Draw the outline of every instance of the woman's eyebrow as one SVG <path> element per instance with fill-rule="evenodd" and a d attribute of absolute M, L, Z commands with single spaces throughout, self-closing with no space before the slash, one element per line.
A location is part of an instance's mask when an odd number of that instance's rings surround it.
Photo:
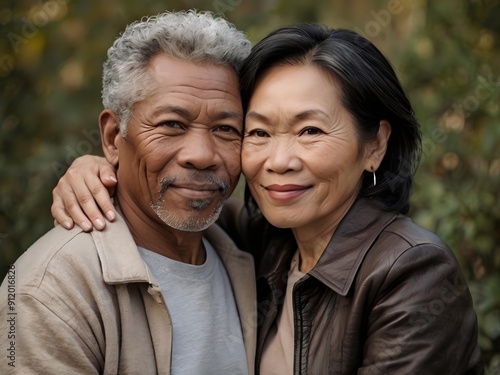
<path fill-rule="evenodd" d="M 299 113 L 294 116 L 296 120 L 302 120 L 309 119 L 315 117 L 320 117 L 327 118 L 328 120 L 329 117 L 327 113 L 319 109 L 310 109 L 312 110 L 307 110 Z"/>
<path fill-rule="evenodd" d="M 250 118 L 254 119 L 258 121 L 266 124 L 270 124 L 271 122 L 271 121 L 268 117 L 264 115 L 254 111 L 249 111 L 251 112 L 247 112 L 246 117 L 247 119 Z"/>
<path fill-rule="evenodd" d="M 326 119 L 330 119 L 330 117 L 327 113 L 320 109 L 309 109 L 311 110 L 306 110 L 297 114 L 295 114 L 293 118 L 294 122 L 298 122 L 309 119 L 314 118 L 318 118 L 318 117 Z M 246 118 L 254 119 L 265 124 L 272 124 L 272 120 L 266 116 L 260 113 L 253 111 L 247 112 Z"/>

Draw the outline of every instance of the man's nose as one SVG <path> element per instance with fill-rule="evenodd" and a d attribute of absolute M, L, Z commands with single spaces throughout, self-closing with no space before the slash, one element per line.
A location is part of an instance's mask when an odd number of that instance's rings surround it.
<path fill-rule="evenodd" d="M 195 130 L 191 129 L 190 134 L 183 138 L 183 144 L 178 153 L 177 157 L 179 164 L 187 168 L 194 168 L 202 170 L 205 169 L 212 169 L 218 166 L 220 162 L 220 157 L 215 143 L 211 135 L 209 130 Z"/>

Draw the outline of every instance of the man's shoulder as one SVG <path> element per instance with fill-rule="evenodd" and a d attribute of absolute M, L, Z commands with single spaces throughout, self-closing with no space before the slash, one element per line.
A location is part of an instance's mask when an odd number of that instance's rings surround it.
<path fill-rule="evenodd" d="M 81 229 L 76 227 L 71 230 L 67 230 L 59 226 L 52 229 L 40 238 L 21 255 L 13 265 L 17 271 L 16 276 L 18 287 L 31 285 L 35 286 L 40 284 L 45 276 L 49 273 L 57 274 L 61 275 L 61 279 L 66 275 L 71 275 L 73 267 L 92 267 L 93 264 L 98 265 L 99 261 L 95 244 L 91 234 L 83 232 Z"/>

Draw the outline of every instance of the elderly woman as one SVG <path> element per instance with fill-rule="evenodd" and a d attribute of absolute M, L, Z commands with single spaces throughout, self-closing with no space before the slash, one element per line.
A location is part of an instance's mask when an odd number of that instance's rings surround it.
<path fill-rule="evenodd" d="M 259 318 L 256 370 L 261 374 L 477 374 L 483 372 L 477 340 L 477 324 L 470 294 L 453 253 L 437 236 L 415 224 L 407 216 L 413 173 L 417 165 L 421 143 L 419 127 L 412 108 L 389 62 L 369 41 L 351 31 L 329 29 L 319 25 L 307 24 L 277 29 L 254 47 L 241 72 L 242 101 L 247 115 L 242 150 L 242 169 L 247 181 L 246 206 L 237 201 L 228 202 L 219 222 L 237 239 L 241 247 L 253 252 L 258 264 Z M 95 176 L 94 158 L 70 178 L 64 177 L 55 191 L 54 215 L 59 222 L 70 221 L 63 204 L 89 193 L 85 187 Z M 100 217 L 92 203 L 84 211 L 91 217 Z M 103 167 L 98 167 L 103 181 L 113 173 Z M 84 215 L 75 206 L 71 211 L 79 221 Z M 102 207 L 111 207 L 102 195 L 97 199 Z"/>
<path fill-rule="evenodd" d="M 259 302 L 262 313 L 256 366 L 265 374 L 453 374 L 480 372 L 479 350 L 476 341 L 476 318 L 468 290 L 452 252 L 438 237 L 415 224 L 407 216 L 413 171 L 416 167 L 420 149 L 420 132 L 413 111 L 390 64 L 372 44 L 355 33 L 344 30 L 332 30 L 316 25 L 303 25 L 283 28 L 271 34 L 254 47 L 241 72 L 242 98 L 246 115 L 245 134 L 242 151 L 242 168 L 248 185 L 247 204 L 256 228 L 261 227 L 266 236 L 259 264 Z"/>

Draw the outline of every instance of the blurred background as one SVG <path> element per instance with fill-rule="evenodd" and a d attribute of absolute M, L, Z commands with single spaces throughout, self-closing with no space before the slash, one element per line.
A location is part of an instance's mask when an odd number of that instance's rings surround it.
<path fill-rule="evenodd" d="M 300 22 L 320 22 L 329 26 L 353 29 L 375 43 L 392 62 L 413 104 L 423 132 L 423 158 L 417 174 L 410 214 L 417 222 L 438 234 L 453 248 L 471 287 L 480 327 L 479 337 L 488 374 L 500 374 L 500 0 L 355 0 L 345 1 L 321 0 L 314 1 L 292 0 L 166 0 L 119 1 L 115 0 L 1 0 L 0 9 L 0 277 L 4 277 L 9 265 L 38 238 L 54 225 L 50 210 L 52 190 L 73 159 L 82 154 L 101 154 L 97 117 L 102 108 L 100 97 L 101 69 L 108 47 L 127 24 L 146 15 L 152 15 L 166 10 L 199 9 L 220 13 L 246 33 L 254 43 L 279 26 Z"/>

